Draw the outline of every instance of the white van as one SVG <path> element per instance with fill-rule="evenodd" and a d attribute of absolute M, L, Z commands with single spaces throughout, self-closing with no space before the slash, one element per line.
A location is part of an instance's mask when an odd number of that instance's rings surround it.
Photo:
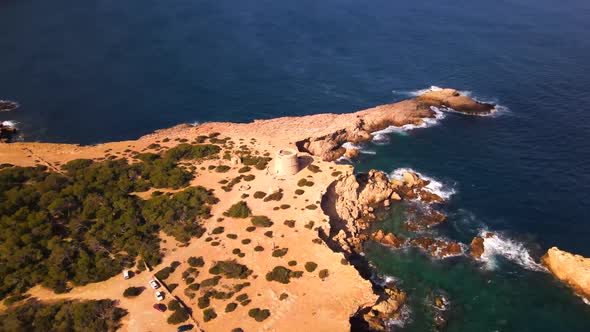
<path fill-rule="evenodd" d="M 124 279 L 126 280 L 130 278 L 131 276 L 130 271 L 128 270 L 124 270 L 123 273 Z"/>

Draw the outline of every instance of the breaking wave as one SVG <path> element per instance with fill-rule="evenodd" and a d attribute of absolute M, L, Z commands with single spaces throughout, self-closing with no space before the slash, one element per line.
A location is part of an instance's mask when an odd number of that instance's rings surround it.
<path fill-rule="evenodd" d="M 363 145 L 359 144 L 355 144 L 350 142 L 347 142 L 343 144 L 342 147 L 346 149 L 354 149 L 359 150 L 360 153 L 364 154 L 375 155 L 376 153 L 376 151 L 366 149 Z"/>
<path fill-rule="evenodd" d="M 419 176 L 421 179 L 429 181 L 428 185 L 423 188 L 437 195 L 446 200 L 456 193 L 456 189 L 452 186 L 446 185 L 439 181 L 434 178 L 428 176 L 418 172 L 410 168 L 398 168 L 393 171 L 389 174 L 389 178 L 392 179 L 403 180 L 403 174 L 406 172 L 412 172 Z"/>
<path fill-rule="evenodd" d="M 17 122 L 9 120 L 5 121 L 2 121 L 1 124 L 6 127 L 16 128 L 17 124 Z"/>
<path fill-rule="evenodd" d="M 431 109 L 435 112 L 435 116 L 432 118 L 422 118 L 423 122 L 420 125 L 408 124 L 401 126 L 390 126 L 384 129 L 370 133 L 373 135 L 373 143 L 378 144 L 385 144 L 389 142 L 388 134 L 395 133 L 399 134 L 406 135 L 408 131 L 425 128 L 431 127 L 438 124 L 440 120 L 444 119 L 445 115 L 442 110 L 431 105 Z"/>
<path fill-rule="evenodd" d="M 525 246 L 521 243 L 496 233 L 492 236 L 486 236 L 487 231 L 481 231 L 479 235 L 484 239 L 484 252 L 481 257 L 487 269 L 492 270 L 496 269 L 498 264 L 497 258 L 500 256 L 529 270 L 534 271 L 546 271 L 545 268 L 534 260 Z"/>

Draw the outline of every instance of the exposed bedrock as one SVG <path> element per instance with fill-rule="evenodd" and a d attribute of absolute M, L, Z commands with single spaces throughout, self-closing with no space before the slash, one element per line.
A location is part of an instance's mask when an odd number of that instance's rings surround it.
<path fill-rule="evenodd" d="M 0 142 L 10 142 L 12 139 L 17 133 L 17 129 L 13 127 L 5 125 L 0 121 Z"/>
<path fill-rule="evenodd" d="M 384 105 L 347 115 L 347 120 L 343 122 L 341 127 L 328 134 L 313 136 L 300 140 L 296 144 L 300 150 L 318 156 L 327 161 L 333 161 L 343 156 L 347 150 L 341 146 L 347 142 L 357 143 L 373 139 L 372 133 L 386 128 L 390 126 L 402 126 L 408 124 L 421 125 L 425 118 L 433 118 L 436 114 L 431 107 L 446 108 L 451 108 L 456 111 L 467 114 L 479 114 L 490 113 L 496 105 L 478 102 L 467 96 L 462 95 L 455 89 L 442 89 L 429 91 L 411 100 L 404 101 L 394 104 Z"/>
<path fill-rule="evenodd" d="M 582 256 L 569 253 L 561 250 L 556 247 L 552 247 L 548 251 L 541 259 L 542 264 L 558 279 L 572 288 L 578 294 L 582 296 L 588 301 L 590 301 L 590 258 L 586 258 Z"/>

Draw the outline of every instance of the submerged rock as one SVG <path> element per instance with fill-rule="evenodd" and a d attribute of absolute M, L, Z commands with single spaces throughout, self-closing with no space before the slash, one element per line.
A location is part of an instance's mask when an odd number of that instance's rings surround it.
<path fill-rule="evenodd" d="M 590 301 L 590 258 L 586 258 L 582 256 L 569 253 L 561 250 L 556 247 L 552 247 L 548 251 L 541 259 L 542 264 L 557 278 L 575 290 L 574 291 L 584 297 L 588 301 Z"/>
<path fill-rule="evenodd" d="M 5 100 L 0 100 L 0 112 L 11 111 L 19 107 L 19 104 L 13 101 Z"/>

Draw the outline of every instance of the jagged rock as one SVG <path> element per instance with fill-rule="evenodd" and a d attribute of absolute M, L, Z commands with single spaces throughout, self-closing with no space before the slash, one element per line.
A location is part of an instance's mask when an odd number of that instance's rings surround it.
<path fill-rule="evenodd" d="M 391 289 L 385 289 L 385 298 L 370 308 L 369 312 L 363 316 L 364 320 L 368 323 L 370 329 L 377 331 L 387 331 L 387 322 L 390 320 L 399 318 L 401 308 L 407 298 L 407 294 L 403 291 L 395 287 Z"/>
<path fill-rule="evenodd" d="M 478 259 L 483 255 L 484 251 L 484 239 L 480 237 L 474 237 L 470 244 L 471 252 L 470 254 L 473 258 Z"/>
<path fill-rule="evenodd" d="M 420 190 L 419 193 L 420 198 L 423 202 L 430 203 L 439 203 L 443 201 L 444 201 L 444 199 L 438 195 L 427 190 Z"/>
<path fill-rule="evenodd" d="M 435 226 L 445 221 L 447 216 L 433 209 L 430 209 L 425 212 L 413 211 L 414 213 L 418 214 L 413 220 L 409 220 L 404 223 L 404 228 L 409 231 L 421 231 Z"/>
<path fill-rule="evenodd" d="M 391 204 L 389 199 L 387 199 L 383 201 L 383 206 L 385 207 L 389 207 L 390 205 Z"/>
<path fill-rule="evenodd" d="M 408 187 L 413 187 L 419 182 L 420 178 L 413 172 L 404 172 L 403 175 L 402 174 L 404 184 Z"/>
<path fill-rule="evenodd" d="M 396 248 L 400 248 L 401 247 L 405 244 L 405 240 L 401 237 L 399 237 L 392 233 L 389 233 L 385 234 L 382 229 L 372 233 L 370 237 L 373 241 L 380 243 L 384 245 Z"/>
<path fill-rule="evenodd" d="M 344 156 L 347 158 L 352 159 L 356 158 L 359 156 L 360 152 L 358 149 L 354 149 L 355 148 L 351 149 L 346 149 Z"/>
<path fill-rule="evenodd" d="M 435 106 L 439 108 L 448 107 L 458 112 L 469 114 L 488 114 L 492 112 L 495 107 L 495 105 L 488 103 L 479 102 L 467 96 L 461 95 L 457 90 L 451 89 L 433 89 L 417 97 L 416 100 L 427 104 L 431 106 Z"/>
<path fill-rule="evenodd" d="M 401 200 L 401 198 L 399 194 L 395 192 L 393 192 L 390 197 L 392 200 L 396 200 L 397 201 Z"/>
<path fill-rule="evenodd" d="M 394 190 L 403 186 L 404 184 L 404 182 L 400 180 L 396 179 L 394 179 L 390 181 L 391 186 Z"/>
<path fill-rule="evenodd" d="M 10 126 L 4 125 L 0 120 L 0 142 L 10 142 L 13 137 L 17 134 L 17 129 Z"/>
<path fill-rule="evenodd" d="M 416 246 L 422 249 L 428 253 L 432 256 L 436 258 L 443 258 L 449 256 L 460 255 L 463 251 L 461 246 L 458 242 L 440 240 L 428 237 L 418 237 L 410 240 L 410 245 Z"/>
<path fill-rule="evenodd" d="M 583 296 L 590 302 L 590 259 L 582 256 L 573 254 L 560 250 L 556 247 L 552 247 L 548 251 L 541 259 L 542 264 L 557 278 L 575 290 L 575 292 Z"/>

